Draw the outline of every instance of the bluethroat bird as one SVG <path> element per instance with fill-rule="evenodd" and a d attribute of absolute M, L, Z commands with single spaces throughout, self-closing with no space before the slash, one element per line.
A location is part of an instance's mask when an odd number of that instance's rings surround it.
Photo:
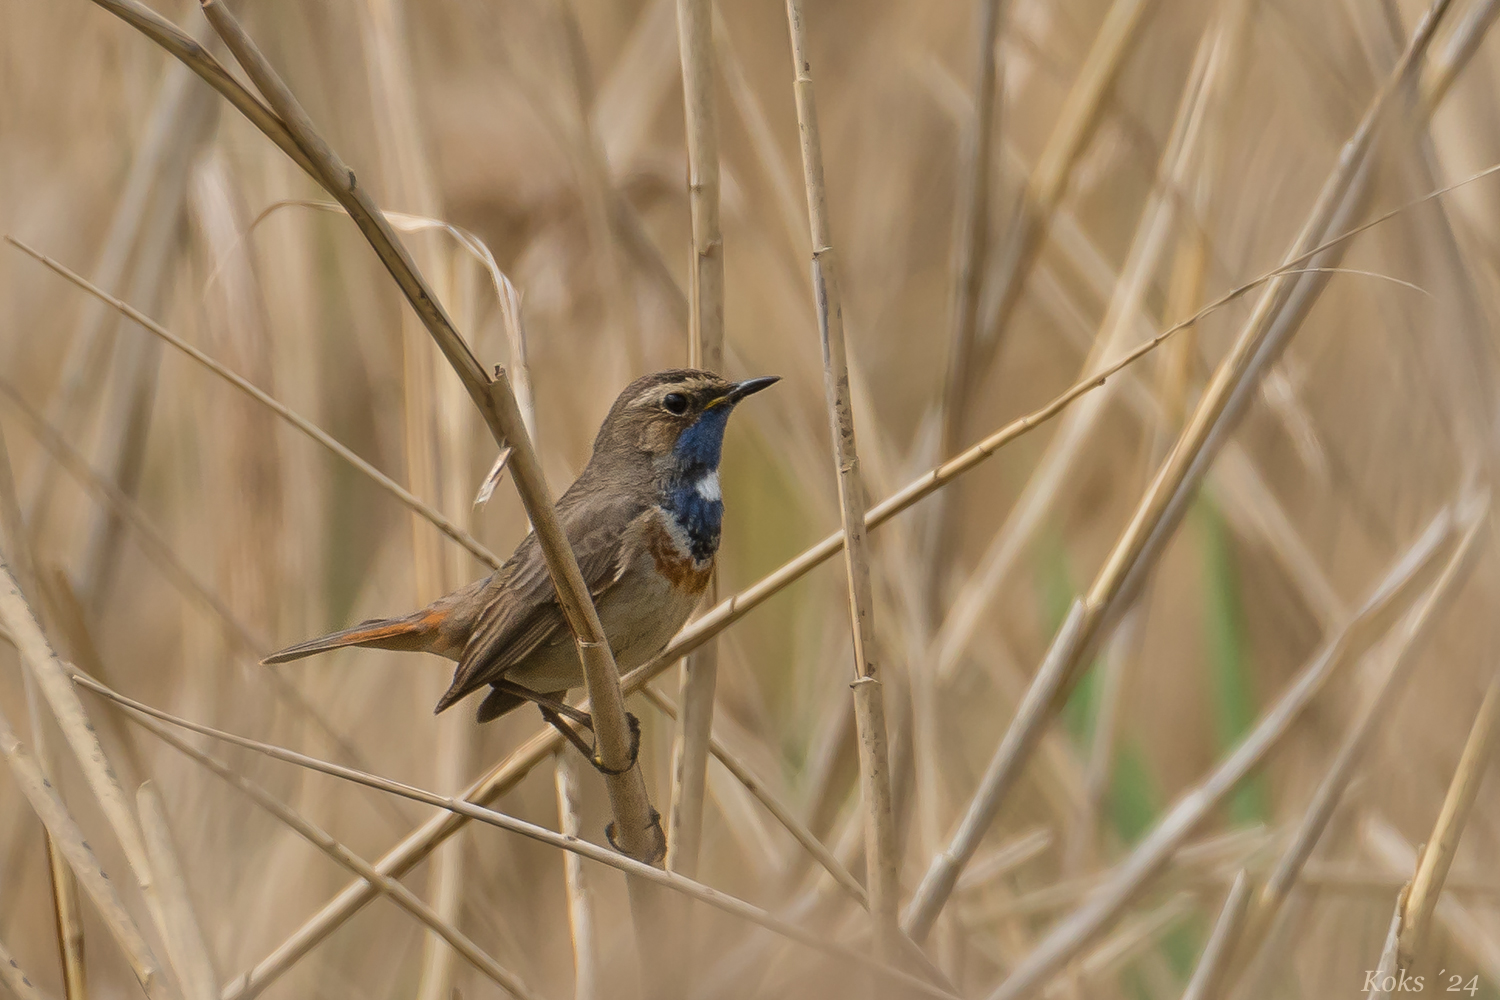
<path fill-rule="evenodd" d="M 657 656 L 686 621 L 707 587 L 719 543 L 723 509 L 719 473 L 723 438 L 730 413 L 741 400 L 779 380 L 774 376 L 731 382 L 707 371 L 680 369 L 654 373 L 634 381 L 618 396 L 598 432 L 588 465 L 557 502 L 558 516 L 577 557 L 619 668 L 627 671 Z M 478 706 L 477 721 L 488 722 L 530 701 L 538 705 L 544 717 L 600 767 L 596 754 L 562 718 L 592 728 L 588 715 L 561 703 L 567 689 L 583 684 L 581 662 L 534 533 L 529 533 L 501 569 L 408 615 L 374 620 L 275 652 L 262 662 L 272 665 L 347 646 L 434 653 L 458 662 L 452 683 L 435 708 L 438 713 L 486 685 L 490 689 Z"/>

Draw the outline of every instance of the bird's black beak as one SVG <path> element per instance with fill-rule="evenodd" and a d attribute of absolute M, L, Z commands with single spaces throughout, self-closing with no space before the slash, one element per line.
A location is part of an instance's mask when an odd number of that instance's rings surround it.
<path fill-rule="evenodd" d="M 729 392 L 722 398 L 722 402 L 734 404 L 748 396 L 762 390 L 779 381 L 781 376 L 765 376 L 745 380 L 735 384 Z"/>

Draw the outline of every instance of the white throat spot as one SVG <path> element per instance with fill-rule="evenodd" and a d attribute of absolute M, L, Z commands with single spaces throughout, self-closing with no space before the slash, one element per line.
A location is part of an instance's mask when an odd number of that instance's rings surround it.
<path fill-rule="evenodd" d="M 695 491 L 703 500 L 711 502 L 722 500 L 719 475 L 714 471 L 705 474 L 698 479 L 694 486 Z"/>

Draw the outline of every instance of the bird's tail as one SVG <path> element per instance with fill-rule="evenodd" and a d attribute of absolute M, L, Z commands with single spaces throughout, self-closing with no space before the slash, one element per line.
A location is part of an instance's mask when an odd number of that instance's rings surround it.
<path fill-rule="evenodd" d="M 261 662 L 268 665 L 288 662 L 326 651 L 351 646 L 402 651 L 432 651 L 439 638 L 438 628 L 444 616 L 442 611 L 429 608 L 410 615 L 397 618 L 367 620 L 347 629 L 295 644 L 265 657 Z"/>

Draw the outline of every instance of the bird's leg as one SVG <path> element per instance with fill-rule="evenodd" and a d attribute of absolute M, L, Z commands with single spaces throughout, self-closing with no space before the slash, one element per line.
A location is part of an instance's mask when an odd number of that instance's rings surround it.
<path fill-rule="evenodd" d="M 639 719 L 632 713 L 625 713 L 630 732 L 630 748 L 629 761 L 624 768 L 614 769 L 604 765 L 597 750 L 597 737 L 591 747 L 565 719 L 570 720 L 593 733 L 593 725 L 591 715 L 566 704 L 557 698 L 531 690 L 509 681 L 502 681 L 496 686 L 536 704 L 544 719 L 555 728 L 584 755 L 597 770 L 608 775 L 623 774 L 635 766 L 638 757 L 641 737 Z"/>

